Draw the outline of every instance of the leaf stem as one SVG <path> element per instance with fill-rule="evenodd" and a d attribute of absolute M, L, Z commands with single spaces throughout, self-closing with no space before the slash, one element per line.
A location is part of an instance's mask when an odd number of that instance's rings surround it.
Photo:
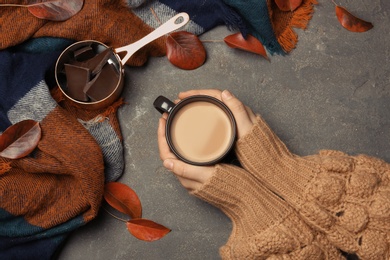
<path fill-rule="evenodd" d="M 4 6 L 5 7 L 28 7 L 26 8 L 30 7 L 37 6 L 44 4 L 45 4 L 53 2 L 57 2 L 53 0 L 51 1 L 45 1 L 43 4 L 42 2 L 31 4 L 11 4 L 13 3 L 9 4 L 0 4 L 0 7 Z"/>
<path fill-rule="evenodd" d="M 161 21 L 158 17 L 156 13 L 153 8 L 150 8 L 151 11 L 153 15 L 156 19 L 161 26 Z"/>
<path fill-rule="evenodd" d="M 0 4 L 0 7 L 29 7 L 27 5 L 17 4 Z"/>
<path fill-rule="evenodd" d="M 108 210 L 103 206 L 102 207 L 104 211 L 105 211 L 110 215 L 118 220 L 122 221 L 123 222 L 127 222 L 129 221 L 116 216 Z"/>

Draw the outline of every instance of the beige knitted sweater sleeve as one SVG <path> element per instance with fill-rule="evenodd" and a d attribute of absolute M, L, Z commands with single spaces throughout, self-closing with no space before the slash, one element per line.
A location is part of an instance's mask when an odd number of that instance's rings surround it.
<path fill-rule="evenodd" d="M 299 260 L 306 259 L 343 259 L 339 251 L 334 247 L 319 233 L 315 231 L 302 221 L 296 212 L 279 197 L 267 189 L 250 174 L 242 168 L 229 165 L 216 165 L 213 177 L 198 190 L 194 191 L 193 194 L 221 209 L 233 222 L 233 230 L 229 239 L 225 246 L 221 247 L 220 252 L 223 259 L 295 259 Z"/>
<path fill-rule="evenodd" d="M 316 155 L 302 157 L 292 154 L 259 115 L 251 132 L 237 142 L 236 153 L 243 167 L 257 180 L 284 199 L 289 205 L 295 209 L 308 225 L 317 231 L 325 234 L 328 240 L 335 246 L 348 253 L 355 253 L 362 259 L 390 259 L 389 251 L 390 231 L 390 165 L 379 159 L 363 155 L 350 156 L 342 152 L 325 150 Z"/>

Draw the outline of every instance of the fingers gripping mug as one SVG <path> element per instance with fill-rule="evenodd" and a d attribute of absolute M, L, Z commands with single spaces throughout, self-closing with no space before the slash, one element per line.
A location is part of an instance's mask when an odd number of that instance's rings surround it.
<path fill-rule="evenodd" d="M 222 160 L 230 151 L 234 145 L 236 134 L 236 123 L 233 114 L 225 104 L 219 100 L 213 97 L 205 95 L 196 95 L 184 99 L 175 104 L 164 96 L 159 96 L 153 103 L 154 107 L 161 113 L 168 113 L 166 128 L 166 139 L 169 146 L 173 153 L 180 159 L 187 163 L 195 165 L 212 165 Z"/>

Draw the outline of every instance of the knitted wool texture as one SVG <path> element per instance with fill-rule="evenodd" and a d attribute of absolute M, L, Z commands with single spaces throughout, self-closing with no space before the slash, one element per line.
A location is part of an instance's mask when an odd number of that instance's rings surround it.
<path fill-rule="evenodd" d="M 217 165 L 213 177 L 198 190 L 194 191 L 193 194 L 221 209 L 232 220 L 233 230 L 228 241 L 220 250 L 220 254 L 223 259 L 294 259 L 298 260 L 307 259 L 344 259 L 338 250 L 333 246 L 319 233 L 310 228 L 288 204 L 269 190 L 248 172 L 241 168 L 229 165 Z"/>
<path fill-rule="evenodd" d="M 47 72 L 50 76 L 45 79 L 49 81 L 49 86 L 57 86 L 52 88 L 51 93 L 56 102 L 58 103 L 70 113 L 85 127 L 98 143 L 102 151 L 105 165 L 105 177 L 107 182 L 116 180 L 122 175 L 124 167 L 123 147 L 122 142 L 123 140 L 118 119 L 116 114 L 117 110 L 124 102 L 120 99 L 107 108 L 92 110 L 79 109 L 74 106 L 72 102 L 65 98 L 63 93 L 59 89 L 54 80 L 54 70 Z M 40 54 L 47 55 L 47 51 L 60 51 L 58 53 L 64 50 L 67 46 L 74 41 L 62 38 L 42 37 L 42 38 L 31 39 L 19 45 L 10 48 L 10 52 L 30 54 Z M 18 78 L 18 70 L 24 70 L 27 68 L 19 69 L 15 69 L 4 61 L 4 71 L 11 70 L 9 75 L 13 75 L 13 77 Z M 33 104 L 25 103 L 26 109 Z M 52 59 L 56 58 L 53 54 Z M 28 70 L 29 75 L 32 71 Z M 38 55 L 35 56 L 39 59 Z"/>
<path fill-rule="evenodd" d="M 350 156 L 342 152 L 325 150 L 316 155 L 300 157 L 291 153 L 260 116 L 259 116 L 252 132 L 239 140 L 237 144 L 237 155 L 244 168 L 258 180 L 289 203 L 312 228 L 324 234 L 331 243 L 345 252 L 357 254 L 362 259 L 389 259 L 390 231 L 390 165 L 382 160 L 364 155 Z"/>
<path fill-rule="evenodd" d="M 17 45 L 31 38 L 48 37 L 46 36 L 64 38 L 80 41 L 83 40 L 97 40 L 115 48 L 127 45 L 136 41 L 152 31 L 154 29 L 147 25 L 131 11 L 124 0 L 85 0 L 84 5 L 81 11 L 66 21 L 61 22 L 51 21 L 40 19 L 32 15 L 26 8 L 14 7 L 1 7 L 0 12 L 0 49 L 4 49 L 13 46 Z M 149 44 L 138 51 L 130 58 L 127 64 L 132 65 L 140 65 L 144 64 L 149 56 L 160 56 L 165 54 L 165 43 L 163 37 Z M 27 4 L 27 0 L 12 1 L 14 3 Z M 0 4 L 10 2 L 5 0 L 0 0 Z"/>
<path fill-rule="evenodd" d="M 117 115 L 117 109 L 124 103 L 122 99 L 119 99 L 107 108 L 105 108 L 94 110 L 86 110 L 75 107 L 70 100 L 65 98 L 63 93 L 59 89 L 57 86 L 51 92 L 53 97 L 59 105 L 69 112 L 73 116 L 77 119 L 80 124 L 84 126 L 95 139 L 101 149 L 103 156 L 105 168 L 105 178 L 106 182 L 115 181 L 120 178 L 123 173 L 124 168 L 123 139 Z"/>
<path fill-rule="evenodd" d="M 284 52 L 288 53 L 293 50 L 296 46 L 298 42 L 298 36 L 294 29 L 295 28 L 302 29 L 306 29 L 314 11 L 314 5 L 318 4 L 317 0 L 303 0 L 301 5 L 297 9 L 292 12 L 286 11 L 281 11 L 276 5 L 274 0 L 268 0 L 267 3 L 270 18 L 273 30 L 276 37 Z M 261 34 L 261 29 L 257 29 Z"/>
<path fill-rule="evenodd" d="M 247 33 L 247 26 L 239 14 L 229 6 L 225 4 L 222 0 L 204 0 L 200 1 L 196 0 L 179 1 L 173 0 L 161 0 L 157 1 L 148 1 L 141 5 L 136 0 L 137 7 L 132 11 L 151 27 L 155 28 L 159 26 L 160 22 L 159 20 L 166 20 L 180 12 L 185 12 L 189 14 L 191 20 L 186 26 L 180 29 L 190 32 L 194 34 L 199 35 L 219 25 L 225 25 L 229 28 L 239 30 L 245 34 Z M 128 5 L 135 5 L 132 0 L 128 0 Z M 150 10 L 153 10 L 154 14 L 159 18 L 157 19 L 152 15 Z"/>
<path fill-rule="evenodd" d="M 115 48 L 130 44 L 140 39 L 179 12 L 188 12 L 192 21 L 182 29 L 198 35 L 219 25 L 225 24 L 231 28 L 235 28 L 245 31 L 245 26 L 238 14 L 220 0 L 209 0 L 200 5 L 198 1 L 150 1 L 143 4 L 143 1 L 110 0 L 85 0 L 81 11 L 69 19 L 62 22 L 48 21 L 37 18 L 28 12 L 27 8 L 13 7 L 1 7 L 0 12 L 0 49 L 4 49 L 21 43 L 31 38 L 48 37 L 54 37 L 65 38 L 79 41 L 84 40 L 97 40 Z M 138 66 L 143 65 L 149 56 L 162 56 L 166 54 L 165 37 L 160 38 L 145 46 L 135 53 L 128 61 L 127 65 Z M 19 0 L 12 3 L 27 4 L 28 0 Z M 0 0 L 0 4 L 8 2 L 4 0 Z"/>
<path fill-rule="evenodd" d="M 260 40 L 270 53 L 282 54 L 290 52 L 296 45 L 298 41 L 298 37 L 293 28 L 298 28 L 305 29 L 312 16 L 313 10 L 313 4 L 317 4 L 317 0 L 303 0 L 299 8 L 298 8 L 292 12 L 281 11 L 275 4 L 274 0 L 249 0 L 245 1 L 235 0 L 222 0 L 227 4 L 235 9 L 245 20 L 248 26 L 248 32 Z"/>
<path fill-rule="evenodd" d="M 0 132 L 13 124 L 26 119 L 32 119 L 40 122 L 42 137 L 37 147 L 31 155 L 20 159 L 12 160 L 0 157 L 0 259 L 50 259 L 69 232 L 85 224 L 97 215 L 104 188 L 104 182 L 118 179 L 123 171 L 123 156 L 120 131 L 115 113 L 120 101 L 104 111 L 85 112 L 72 107 L 56 95 L 62 107 L 51 96 L 48 85 L 54 74 L 53 66 L 61 50 L 37 54 L 21 52 L 0 51 Z M 53 93 L 60 93 L 54 89 Z"/>
<path fill-rule="evenodd" d="M 76 41 L 87 40 L 96 40 L 114 48 L 130 44 L 140 39 L 167 20 L 179 12 L 187 12 L 192 20 L 184 27 L 180 29 L 199 35 L 219 25 L 226 25 L 229 29 L 238 30 L 245 36 L 249 33 L 258 38 L 269 52 L 281 54 L 291 51 L 295 47 L 298 39 L 292 27 L 305 28 L 312 15 L 314 0 L 304 0 L 301 6 L 293 12 L 281 12 L 272 0 L 250 1 L 216 0 L 192 1 L 156 0 L 151 1 L 135 0 L 85 0 L 81 11 L 66 21 L 60 22 L 50 21 L 37 18 L 28 12 L 27 8 L 13 7 L 1 7 L 0 12 L 0 50 L 17 45 L 31 38 L 47 37 L 66 38 Z M 161 56 L 166 55 L 165 38 L 161 37 L 138 51 L 127 61 L 127 65 L 139 66 L 144 64 L 149 56 Z M 28 0 L 19 0 L 12 3 L 27 4 Z M 10 2 L 5 0 L 0 0 L 0 4 Z"/>
<path fill-rule="evenodd" d="M 150 16 L 150 9 L 153 9 L 157 16 L 167 19 L 179 12 L 188 12 L 192 20 L 185 28 L 185 30 L 193 33 L 199 35 L 213 28 L 218 25 L 225 24 L 231 29 L 238 30 L 245 36 L 249 33 L 259 39 L 268 51 L 272 54 L 276 53 L 281 54 L 287 53 L 294 49 L 298 41 L 298 37 L 293 28 L 305 29 L 312 16 L 313 11 L 313 5 L 318 2 L 315 0 L 303 0 L 301 6 L 292 12 L 288 12 L 282 11 L 278 8 L 273 0 L 252 0 L 248 1 L 230 0 L 180 1 L 169 0 L 149 1 L 145 3 L 139 3 L 141 1 L 127 0 L 128 5 L 138 7 L 133 9 L 134 13 L 150 26 L 156 28 L 159 24 L 157 20 Z"/>

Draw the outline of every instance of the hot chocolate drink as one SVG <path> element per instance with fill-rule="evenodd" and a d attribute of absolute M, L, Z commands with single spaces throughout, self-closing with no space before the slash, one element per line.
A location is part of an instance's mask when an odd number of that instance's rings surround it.
<path fill-rule="evenodd" d="M 231 120 L 224 110 L 212 103 L 203 101 L 197 101 L 186 104 L 174 115 L 170 128 L 170 134 L 173 146 L 174 146 L 178 153 L 188 160 L 199 163 L 213 161 L 225 154 L 231 144 L 234 134 Z"/>

